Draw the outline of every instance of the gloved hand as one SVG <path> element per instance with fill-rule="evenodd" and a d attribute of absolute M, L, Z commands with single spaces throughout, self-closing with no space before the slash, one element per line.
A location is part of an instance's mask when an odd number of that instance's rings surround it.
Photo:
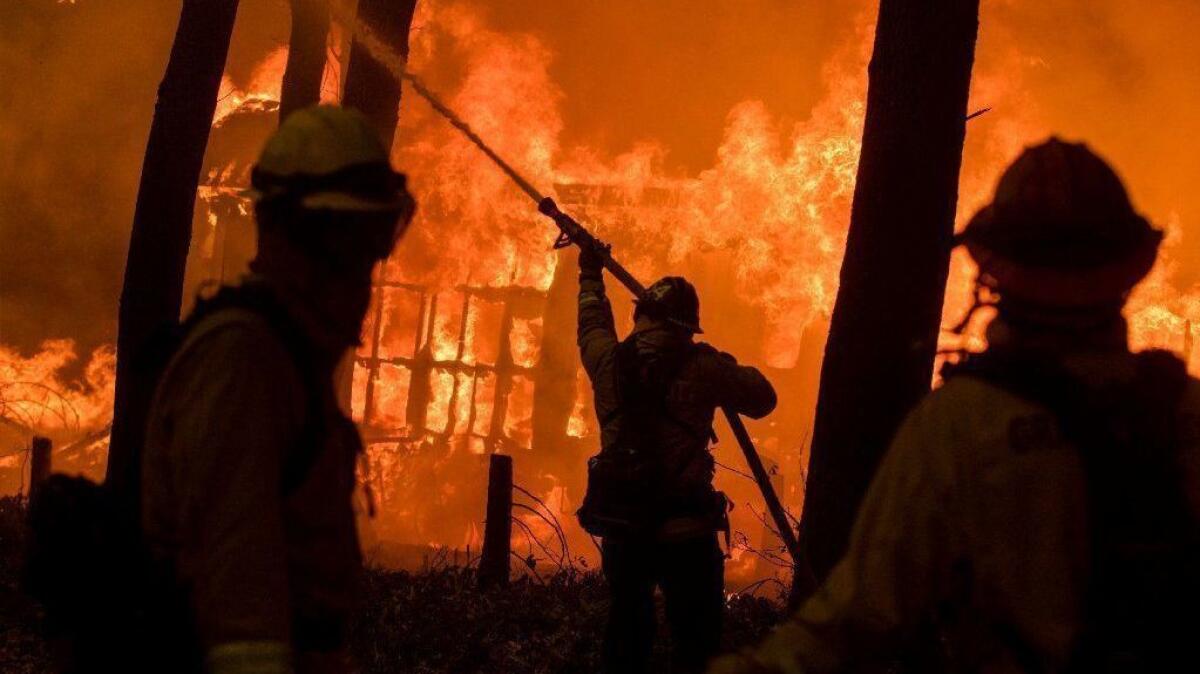
<path fill-rule="evenodd" d="M 581 278 L 598 279 L 602 278 L 603 260 L 592 246 L 584 245 L 581 246 L 578 260 Z"/>
<path fill-rule="evenodd" d="M 230 642 L 219 644 L 209 649 L 206 654 L 204 671 L 210 674 L 289 674 L 292 670 L 291 656 L 289 644 L 279 641 L 262 640 Z"/>
<path fill-rule="evenodd" d="M 722 656 L 711 662 L 705 674 L 770 674 L 770 672 L 748 658 L 740 654 L 731 654 Z"/>

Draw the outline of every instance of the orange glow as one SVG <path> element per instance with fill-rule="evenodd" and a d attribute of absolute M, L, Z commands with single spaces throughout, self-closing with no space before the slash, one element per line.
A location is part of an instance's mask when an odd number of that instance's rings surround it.
<path fill-rule="evenodd" d="M 765 368 L 781 390 L 781 406 L 771 419 L 750 428 L 790 485 L 785 505 L 798 514 L 816 386 L 804 384 L 819 358 L 805 358 L 806 330 L 821 332 L 835 300 L 860 151 L 875 3 L 856 13 L 843 41 L 820 53 L 822 75 L 804 115 L 788 114 L 752 97 L 705 113 L 724 122 L 709 162 L 697 170 L 682 170 L 666 142 L 649 136 L 620 146 L 597 136 L 573 140 L 565 82 L 580 80 L 538 35 L 507 29 L 477 2 L 421 0 L 412 35 L 410 63 L 482 137 L 560 205 L 612 245 L 615 254 L 644 282 L 666 274 L 684 274 L 699 286 L 706 339 L 747 363 Z M 487 453 L 513 454 L 518 480 L 558 514 L 574 554 L 595 556 L 591 543 L 574 524 L 571 510 L 581 497 L 583 464 L 599 446 L 590 387 L 574 353 L 573 290 L 573 251 L 553 251 L 554 228 L 487 158 L 407 90 L 392 159 L 409 178 L 420 208 L 406 239 L 382 268 L 351 377 L 351 410 L 363 429 L 380 514 L 370 526 L 380 541 L 479 548 Z M 1026 146 L 1059 129 L 1039 76 L 1051 66 L 1037 54 L 991 44 L 991 36 L 1020 29 L 1000 2 L 984 3 L 983 34 L 969 109 L 994 108 L 969 123 L 957 212 L 959 227 L 990 199 L 998 173 Z M 3 416 L 35 430 L 75 437 L 108 423 L 114 359 L 110 348 L 93 353 L 81 385 L 58 380 L 58 371 L 75 357 L 70 341 L 50 341 L 31 359 L 0 347 Z M 1183 243 L 1185 224 L 1160 194 L 1149 213 L 1169 234 L 1159 265 L 1129 303 L 1131 342 L 1136 349 L 1163 347 L 1177 351 L 1200 375 L 1200 355 L 1194 345 L 1200 325 L 1200 288 L 1190 285 L 1197 262 Z M 219 234 L 250 218 L 245 203 L 221 211 L 210 198 L 228 195 L 246 179 L 246 165 L 222 162 L 206 178 L 194 252 L 228 281 Z M 287 48 L 259 54 L 248 78 L 222 80 L 213 137 L 240 116 L 271 108 L 278 101 Z M 762 528 L 748 504 L 761 513 L 760 499 L 746 479 L 722 468 L 716 483 L 735 500 L 734 527 L 757 546 Z M 956 325 L 971 303 L 974 269 L 966 254 L 954 252 L 942 322 Z M 961 344 L 946 334 L 942 347 L 983 350 L 986 313 L 975 319 Z M 627 329 L 631 310 L 626 292 L 609 282 L 619 328 Z M 739 469 L 744 463 L 722 427 L 717 461 Z M 540 540 L 552 535 L 545 522 L 523 511 L 517 515 Z M 690 73 L 698 82 L 662 82 L 660 87 L 703 88 L 707 72 Z M 735 567 L 752 574 L 754 556 L 737 549 Z M 341 82 L 341 63 L 330 58 L 325 82 Z M 1156 176 L 1143 170 L 1132 180 L 1134 196 Z M 548 386 L 571 400 L 547 401 L 538 396 Z M 323 89 L 322 100 L 337 100 L 336 87 Z M 639 125 L 638 119 L 621 119 L 612 125 Z M 608 67 L 599 56 L 590 67 Z"/>
<path fill-rule="evenodd" d="M 29 438 L 36 435 L 51 438 L 55 448 L 54 468 L 60 472 L 81 473 L 97 479 L 103 476 L 113 398 L 115 350 L 107 346 L 96 349 L 84 364 L 81 378 L 77 381 L 64 380 L 61 371 L 78 360 L 74 342 L 65 340 L 45 340 L 39 351 L 28 358 L 0 344 L 0 423 L 0 437 L 5 445 L 0 454 L 0 489 L 13 492 L 24 483 L 23 471 L 27 469 L 26 458 L 18 448 L 28 446 Z"/>
<path fill-rule="evenodd" d="M 49 340 L 43 343 L 39 352 L 28 358 L 0 345 L 0 416 L 35 433 L 54 436 L 97 430 L 107 424 L 111 411 L 116 352 L 108 346 L 94 351 L 86 363 L 81 383 L 65 382 L 59 376 L 60 371 L 78 358 L 72 340 Z"/>

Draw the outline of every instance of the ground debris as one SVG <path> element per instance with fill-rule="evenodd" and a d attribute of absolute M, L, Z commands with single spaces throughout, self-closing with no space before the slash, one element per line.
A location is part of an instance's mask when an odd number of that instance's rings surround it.
<path fill-rule="evenodd" d="M 455 566 L 415 573 L 373 570 L 366 575 L 365 602 L 353 629 L 353 648 L 364 673 L 404 671 L 422 674 L 445 673 L 568 674 L 598 671 L 601 645 L 608 606 L 607 588 L 599 572 L 566 570 L 544 578 L 544 584 L 528 576 L 517 579 L 508 587 L 479 592 L 474 571 Z M 729 601 L 726 622 L 726 647 L 733 648 L 748 645 L 765 634 L 783 615 L 781 602 L 760 597 L 732 596 Z M 664 633 L 656 643 L 655 661 L 665 669 L 667 640 Z"/>
<path fill-rule="evenodd" d="M 475 569 L 443 564 L 419 572 L 368 569 L 364 579 L 361 606 L 351 627 L 350 648 L 363 674 L 407 672 L 418 674 L 577 674 L 599 671 L 600 651 L 608 605 L 607 590 L 601 573 L 568 568 L 540 579 L 521 574 L 508 587 L 479 591 Z M 17 674 L 51 671 L 51 649 L 39 635 L 40 611 L 20 590 L 20 558 L 23 547 L 24 503 L 10 497 L 0 499 L 0 671 Z M 728 604 L 725 641 L 728 648 L 744 647 L 762 636 L 782 615 L 782 604 L 775 599 L 734 594 Z M 666 634 L 656 641 L 655 664 L 666 671 Z"/>

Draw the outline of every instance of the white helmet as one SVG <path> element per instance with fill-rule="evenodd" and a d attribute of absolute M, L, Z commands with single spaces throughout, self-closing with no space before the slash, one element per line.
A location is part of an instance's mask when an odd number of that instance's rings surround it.
<path fill-rule="evenodd" d="M 411 213 L 415 203 L 406 188 L 405 176 L 392 170 L 387 150 L 365 117 L 357 110 L 320 104 L 299 110 L 289 115 L 268 141 L 251 175 L 252 188 L 246 194 L 261 203 L 281 199 L 294 199 L 299 207 L 310 210 Z"/>

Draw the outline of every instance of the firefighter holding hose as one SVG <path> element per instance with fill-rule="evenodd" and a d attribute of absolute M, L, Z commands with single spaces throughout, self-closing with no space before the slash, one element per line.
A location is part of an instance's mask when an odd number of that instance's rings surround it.
<path fill-rule="evenodd" d="M 267 144 L 251 176 L 259 247 L 248 278 L 199 303 L 159 384 L 150 419 L 143 463 L 143 531 L 162 589 L 164 639 L 148 644 L 174 659 L 154 671 L 206 671 L 216 674 L 350 671 L 343 654 L 361 561 L 351 501 L 361 442 L 354 424 L 340 411 L 334 391 L 334 369 L 347 349 L 357 344 L 370 297 L 372 270 L 391 253 L 413 215 L 415 204 L 374 130 L 358 111 L 322 105 L 291 113 Z"/>
<path fill-rule="evenodd" d="M 1200 602 L 1200 387 L 1175 355 L 1159 351 L 1130 353 L 1123 310 L 1129 292 L 1151 270 L 1163 235 L 1135 211 L 1117 174 L 1086 146 L 1053 139 L 1027 150 L 1000 178 L 994 200 L 971 220 L 960 239 L 979 266 L 978 283 L 996 297 L 997 316 L 987 329 L 989 349 L 943 371 L 946 384 L 929 395 L 904 421 L 860 509 L 847 552 L 817 593 L 758 647 L 715 663 L 712 673 L 859 671 L 856 667 L 888 657 L 925 623 L 938 626 L 952 672 L 1155 672 L 1195 670 L 1195 608 Z"/>
<path fill-rule="evenodd" d="M 603 260 L 590 245 L 581 246 L 578 339 L 583 364 L 591 380 L 601 432 L 601 452 L 589 461 L 588 490 L 578 516 L 585 529 L 602 538 L 603 567 L 612 599 L 603 652 L 604 671 L 613 674 L 635 674 L 648 671 L 655 630 L 655 586 L 663 590 L 672 643 L 672 673 L 700 672 L 719 647 L 724 600 L 723 557 L 716 532 L 727 529 L 727 500 L 713 488 L 714 461 L 708 450 L 715 408 L 725 406 L 754 418 L 766 416 L 777 404 L 773 387 L 757 369 L 737 364 L 734 358 L 692 338 L 700 332 L 698 295 L 692 285 L 680 277 L 667 277 L 650 286 L 637 302 L 632 333 L 624 341 L 618 339 L 602 276 Z"/>

